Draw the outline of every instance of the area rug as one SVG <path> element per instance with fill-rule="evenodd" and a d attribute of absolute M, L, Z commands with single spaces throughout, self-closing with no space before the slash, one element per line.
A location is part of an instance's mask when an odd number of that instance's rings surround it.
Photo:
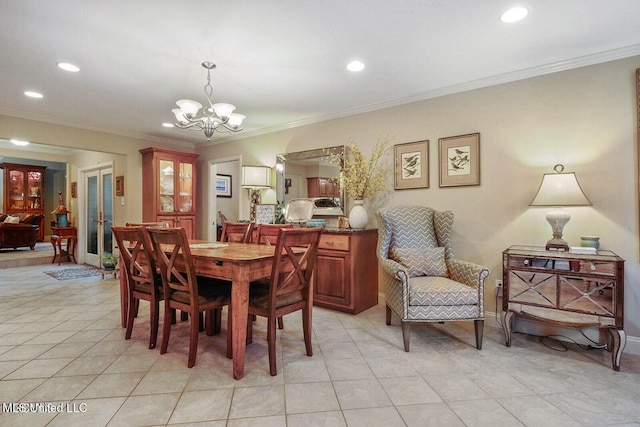
<path fill-rule="evenodd" d="M 79 267 L 63 268 L 61 269 L 44 271 L 44 273 L 58 280 L 69 280 L 87 277 L 97 276 L 101 276 L 101 269 L 96 268 L 91 266 L 77 266 Z"/>

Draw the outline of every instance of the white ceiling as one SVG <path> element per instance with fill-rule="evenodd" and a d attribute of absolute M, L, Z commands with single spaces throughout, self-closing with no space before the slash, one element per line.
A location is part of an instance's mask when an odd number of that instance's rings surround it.
<path fill-rule="evenodd" d="M 205 71 L 200 64 L 211 60 L 219 67 L 211 73 L 215 101 L 234 103 L 238 112 L 247 115 L 243 136 L 257 134 L 554 71 L 640 54 L 640 0 L 524 0 L 517 2 L 532 10 L 528 18 L 516 24 L 503 24 L 498 17 L 515 2 L 499 0 L 276 0 L 192 0 L 188 1 L 132 0 L 86 1 L 0 0 L 0 114 L 15 116 L 157 140 L 185 141 L 198 145 L 208 143 L 202 133 L 161 127 L 161 122 L 172 121 L 176 99 L 188 98 L 204 102 Z M 357 57 L 367 65 L 359 75 L 346 71 L 346 64 Z M 58 61 L 72 62 L 82 68 L 79 73 L 67 73 L 55 67 Z M 39 101 L 23 96 L 25 90 L 39 90 L 45 97 Z M 230 138 L 213 136 L 212 143 Z"/>

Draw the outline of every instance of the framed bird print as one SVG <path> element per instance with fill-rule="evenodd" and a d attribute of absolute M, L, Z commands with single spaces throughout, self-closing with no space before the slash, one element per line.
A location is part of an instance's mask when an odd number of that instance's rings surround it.
<path fill-rule="evenodd" d="M 393 187 L 397 190 L 406 189 L 429 188 L 429 159 L 428 140 L 422 141 L 400 144 L 394 146 L 395 161 L 394 166 L 395 178 Z"/>
<path fill-rule="evenodd" d="M 445 187 L 468 186 L 480 185 L 480 133 L 474 133 L 465 135 L 448 137 L 439 139 L 439 187 Z"/>

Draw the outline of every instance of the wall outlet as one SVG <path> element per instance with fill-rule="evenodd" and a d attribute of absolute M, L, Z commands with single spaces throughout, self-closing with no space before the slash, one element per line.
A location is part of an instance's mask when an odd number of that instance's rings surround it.
<path fill-rule="evenodd" d="M 503 285 L 502 280 L 495 280 L 495 292 L 496 296 L 501 297 L 502 297 L 502 295 Z"/>

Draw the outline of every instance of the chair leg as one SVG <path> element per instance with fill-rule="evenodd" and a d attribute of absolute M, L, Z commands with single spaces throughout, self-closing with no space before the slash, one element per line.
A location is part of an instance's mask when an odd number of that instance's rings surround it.
<path fill-rule="evenodd" d="M 475 320 L 474 322 L 476 338 L 476 346 L 478 350 L 482 349 L 483 336 L 483 332 L 484 320 Z"/>
<path fill-rule="evenodd" d="M 139 308 L 139 304 L 140 300 L 139 299 L 135 299 L 135 304 L 134 302 L 135 308 L 135 317 L 138 317 Z"/>
<path fill-rule="evenodd" d="M 277 375 L 277 371 L 276 350 L 275 348 L 276 344 L 276 323 L 272 317 L 267 323 L 268 324 L 267 329 L 268 352 L 270 371 L 270 375 L 273 376 Z"/>
<path fill-rule="evenodd" d="M 248 317 L 247 326 L 246 343 L 247 345 L 252 343 L 252 323 L 253 325 L 252 318 L 256 315 L 249 315 Z"/>
<path fill-rule="evenodd" d="M 138 300 L 130 296 L 129 299 L 129 309 L 127 322 L 126 327 L 125 339 L 128 340 L 131 338 L 132 330 L 134 322 L 137 312 L 137 308 L 136 303 Z"/>
<path fill-rule="evenodd" d="M 204 331 L 205 321 L 204 317 L 205 313 L 204 312 L 200 312 L 197 317 L 198 323 L 198 328 L 199 332 L 200 332 Z"/>
<path fill-rule="evenodd" d="M 386 325 L 391 325 L 391 315 L 392 313 L 390 308 L 387 304 L 386 307 Z"/>
<path fill-rule="evenodd" d="M 206 312 L 205 317 L 205 325 L 206 335 L 209 336 L 213 336 L 215 332 L 216 326 L 216 322 L 217 318 L 216 313 L 217 309 L 213 309 L 215 310 L 210 310 Z"/>
<path fill-rule="evenodd" d="M 188 364 L 188 368 L 192 368 L 195 364 L 197 352 L 198 342 L 198 336 L 200 329 L 200 319 L 203 317 L 196 313 L 191 313 L 190 326 L 190 338 L 189 349 Z"/>
<path fill-rule="evenodd" d="M 227 309 L 228 310 L 227 331 L 227 356 L 228 360 L 233 358 L 232 351 L 233 336 L 232 331 L 233 331 L 232 324 L 232 316 L 231 305 L 229 305 Z"/>
<path fill-rule="evenodd" d="M 283 328 L 284 330 L 283 317 L 281 316 L 277 318 L 278 325 L 278 329 L 282 330 Z"/>
<path fill-rule="evenodd" d="M 405 352 L 409 352 L 410 336 L 410 322 L 402 320 L 401 322 L 404 345 L 404 348 Z"/>
<path fill-rule="evenodd" d="M 215 326 L 214 331 L 214 335 L 217 335 L 221 333 L 222 315 L 223 308 L 221 307 L 218 309 L 216 309 L 215 323 L 214 324 Z"/>
<path fill-rule="evenodd" d="M 312 308 L 307 304 L 302 310 L 302 315 L 303 333 L 305 345 L 306 352 L 307 356 L 313 356 L 312 341 Z"/>
<path fill-rule="evenodd" d="M 165 354 L 167 351 L 170 334 L 171 326 L 171 318 L 172 314 L 171 314 L 173 310 L 169 307 L 168 303 L 166 303 L 165 306 L 163 326 L 163 331 L 160 354 Z"/>
<path fill-rule="evenodd" d="M 159 323 L 159 303 L 157 300 L 150 302 L 150 314 L 151 328 L 149 345 L 149 349 L 153 349 L 156 348 L 158 331 Z"/>

